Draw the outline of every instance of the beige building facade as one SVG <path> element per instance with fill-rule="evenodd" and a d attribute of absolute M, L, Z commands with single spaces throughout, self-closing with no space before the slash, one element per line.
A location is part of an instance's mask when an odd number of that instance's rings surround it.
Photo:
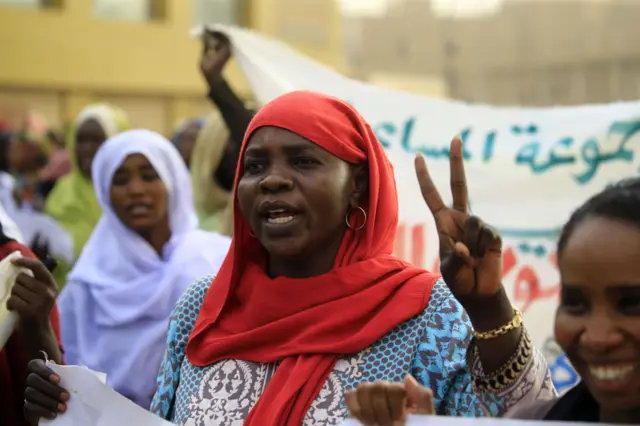
<path fill-rule="evenodd" d="M 576 104 L 636 99 L 640 98 L 640 43 L 635 42 L 640 34 L 640 1 L 628 0 L 560 0 L 554 1 L 526 0 L 508 1 L 498 13 L 478 18 L 456 19 L 435 17 L 427 1 L 396 2 L 384 17 L 351 20 L 345 26 L 353 29 L 347 47 L 347 55 L 354 76 L 366 79 L 373 74 L 382 72 L 421 76 L 431 81 L 441 78 L 448 96 L 464 100 L 503 105 L 507 104 L 539 106 L 561 104 Z"/>

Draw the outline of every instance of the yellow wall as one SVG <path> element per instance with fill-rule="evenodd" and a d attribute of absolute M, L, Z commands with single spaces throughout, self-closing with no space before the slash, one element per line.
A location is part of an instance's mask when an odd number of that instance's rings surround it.
<path fill-rule="evenodd" d="M 93 17 L 91 0 L 63 0 L 60 9 L 32 10 L 0 5 L 0 103 L 21 102 L 27 107 L 39 107 L 51 122 L 58 123 L 72 119 L 82 106 L 94 100 L 110 100 L 127 110 L 136 126 L 168 132 L 177 119 L 204 113 L 210 107 L 204 96 L 206 89 L 198 71 L 199 42 L 189 37 L 193 14 L 190 0 L 162 0 L 165 4 L 165 19 L 145 23 L 103 20 Z M 295 7 L 306 0 L 245 0 L 243 5 L 248 26 L 277 38 L 279 29 L 299 21 L 305 8 Z M 340 68 L 340 39 L 337 0 L 326 0 L 326 5 L 319 10 L 324 16 L 315 15 L 316 24 L 325 24 L 324 44 L 303 43 L 296 46 L 314 58 Z M 249 89 L 236 66 L 232 65 L 227 73 L 232 85 L 241 96 L 250 97 Z"/>
<path fill-rule="evenodd" d="M 340 71 L 344 71 L 344 65 L 342 53 L 342 20 L 339 5 L 339 0 L 248 0 L 246 19 L 248 25 L 266 35 L 283 40 L 297 50 L 323 63 L 331 66 Z"/>

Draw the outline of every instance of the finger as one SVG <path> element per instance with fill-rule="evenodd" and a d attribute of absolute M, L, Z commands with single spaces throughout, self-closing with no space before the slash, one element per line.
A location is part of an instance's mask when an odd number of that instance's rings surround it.
<path fill-rule="evenodd" d="M 358 396 L 355 390 L 351 390 L 346 393 L 345 400 L 349 414 L 349 416 L 358 419 L 358 421 L 362 422 L 361 413 L 361 409 L 358 400 Z"/>
<path fill-rule="evenodd" d="M 425 161 L 421 154 L 418 153 L 415 158 L 414 164 L 419 185 L 424 200 L 431 212 L 437 220 L 437 216 L 442 212 L 446 210 L 446 206 L 443 201 L 429 174 Z"/>
<path fill-rule="evenodd" d="M 404 382 L 407 395 L 407 403 L 411 410 L 411 414 L 431 415 L 435 413 L 433 398 L 433 394 L 431 390 L 419 384 L 411 375 L 407 375 Z"/>
<path fill-rule="evenodd" d="M 372 384 L 368 383 L 363 383 L 357 386 L 357 391 L 358 401 L 361 411 L 361 417 L 360 421 L 367 426 L 371 425 L 375 425 L 375 416 L 374 412 L 371 398 L 372 388 Z"/>
<path fill-rule="evenodd" d="M 456 242 L 451 236 L 443 232 L 438 232 L 439 250 L 439 255 L 442 259 L 453 252 Z M 460 233 L 463 234 L 463 231 Z"/>
<path fill-rule="evenodd" d="M 478 284 L 477 282 L 478 292 L 484 294 L 493 294 L 501 289 L 502 273 L 502 242 L 500 236 L 496 233 L 494 233 L 495 238 L 492 243 L 489 245 L 485 254 L 479 261 L 477 268 Z"/>
<path fill-rule="evenodd" d="M 501 252 L 501 247 L 502 245 L 501 238 L 498 232 L 487 224 L 484 224 L 480 231 L 478 246 L 478 250 L 482 257 L 483 255 L 490 251 L 497 251 Z"/>
<path fill-rule="evenodd" d="M 468 248 L 464 243 L 458 242 L 455 246 L 455 254 L 459 259 L 463 261 L 465 265 L 471 268 L 475 267 L 475 261 L 473 257 L 472 257 Z"/>
<path fill-rule="evenodd" d="M 468 213 L 468 193 L 467 184 L 464 167 L 464 162 L 462 150 L 462 142 L 460 138 L 456 136 L 451 143 L 450 154 L 450 183 L 453 201 L 453 208 L 463 213 Z"/>
<path fill-rule="evenodd" d="M 450 282 L 453 280 L 463 266 L 465 266 L 465 260 L 456 255 L 456 250 L 455 248 L 456 242 L 449 237 L 439 232 L 438 238 L 439 236 L 440 252 L 439 250 L 440 258 L 440 271 L 442 276 L 445 281 Z"/>
<path fill-rule="evenodd" d="M 56 374 L 49 368 L 47 366 L 44 360 L 40 359 L 33 359 L 27 363 L 27 371 L 34 374 L 38 375 L 56 385 L 60 383 L 60 377 Z"/>
<path fill-rule="evenodd" d="M 27 375 L 26 384 L 37 392 L 42 394 L 52 399 L 58 403 L 63 403 L 69 399 L 69 393 L 61 387 L 52 383 L 49 379 L 34 373 Z"/>
<path fill-rule="evenodd" d="M 51 286 L 50 282 L 46 280 L 35 277 L 32 277 L 24 273 L 20 273 L 16 278 L 16 282 L 13 288 L 20 287 L 25 289 L 36 295 L 41 295 L 46 294 L 55 298 L 57 294 Z"/>
<path fill-rule="evenodd" d="M 7 300 L 6 304 L 7 310 L 15 312 L 19 314 L 23 314 L 29 310 L 30 302 L 26 301 L 16 294 L 12 293 L 12 294 Z M 13 293 L 13 288 L 12 291 Z"/>
<path fill-rule="evenodd" d="M 391 410 L 388 404 L 386 389 L 389 383 L 383 382 L 377 382 L 373 384 L 371 394 L 371 403 L 375 420 L 375 424 L 379 426 L 391 426 L 392 421 L 391 414 Z"/>
<path fill-rule="evenodd" d="M 484 254 L 479 252 L 479 244 L 481 233 L 482 228 L 484 225 L 482 221 L 476 216 L 469 216 L 465 221 L 464 226 L 463 237 L 463 241 L 465 245 L 469 250 L 471 256 L 475 258 L 480 258 Z"/>
<path fill-rule="evenodd" d="M 228 44 L 231 42 L 230 41 L 226 34 L 222 33 L 223 32 L 212 30 L 214 31 L 210 31 L 211 36 L 219 43 L 222 44 Z"/>
<path fill-rule="evenodd" d="M 54 419 L 57 415 L 56 413 L 38 405 L 34 403 L 26 401 L 23 409 L 25 418 L 33 425 L 38 425 L 40 418 Z"/>
<path fill-rule="evenodd" d="M 388 386 L 387 391 L 388 405 L 390 409 L 391 418 L 393 422 L 397 422 L 406 420 L 406 392 L 405 387 L 403 383 L 392 383 Z"/>
<path fill-rule="evenodd" d="M 55 413 L 64 412 L 66 411 L 66 406 L 64 403 L 53 398 L 32 387 L 27 387 L 24 394 L 26 401 L 34 404 L 38 406 L 43 408 L 49 412 Z"/>
<path fill-rule="evenodd" d="M 447 283 L 456 283 L 456 277 L 460 272 L 466 265 L 464 260 L 453 252 L 445 257 L 441 259 L 440 270 L 443 280 Z"/>
<path fill-rule="evenodd" d="M 40 260 L 26 257 L 20 257 L 22 258 L 13 259 L 12 262 L 14 265 L 25 268 L 31 270 L 35 278 L 40 279 L 46 282 L 50 281 L 50 274 L 48 270 L 44 264 Z"/>

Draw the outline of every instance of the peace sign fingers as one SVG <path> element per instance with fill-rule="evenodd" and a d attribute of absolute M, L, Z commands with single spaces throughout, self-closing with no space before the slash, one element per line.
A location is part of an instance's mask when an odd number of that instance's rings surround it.
<path fill-rule="evenodd" d="M 462 142 L 458 136 L 452 140 L 450 150 L 450 184 L 453 201 L 453 209 L 465 215 L 468 213 L 468 191 L 465 173 L 462 146 Z M 416 173 L 423 197 L 435 219 L 439 220 L 443 213 L 448 211 L 430 175 L 424 159 L 419 152 L 415 159 L 415 165 Z"/>
<path fill-rule="evenodd" d="M 415 165 L 416 173 L 423 198 L 435 219 L 437 220 L 440 215 L 446 212 L 447 209 L 438 191 L 433 182 L 428 170 L 424 159 L 420 153 L 418 153 L 415 158 Z"/>
<path fill-rule="evenodd" d="M 468 191 L 465 173 L 462 146 L 462 142 L 459 137 L 455 137 L 451 142 L 450 153 L 450 183 L 454 209 L 464 214 L 468 213 Z"/>

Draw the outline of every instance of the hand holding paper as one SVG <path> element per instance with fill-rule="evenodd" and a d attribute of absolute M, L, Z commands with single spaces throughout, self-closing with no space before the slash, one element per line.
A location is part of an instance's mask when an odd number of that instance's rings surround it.
<path fill-rule="evenodd" d="M 164 420 L 145 410 L 121 395 L 105 384 L 106 377 L 102 373 L 97 373 L 85 367 L 73 366 L 63 366 L 51 364 L 49 366 L 61 379 L 60 383 L 70 394 L 66 412 L 60 414 L 53 420 L 41 419 L 39 425 L 62 426 L 120 426 L 125 425 L 148 426 L 174 426 L 169 422 Z"/>

